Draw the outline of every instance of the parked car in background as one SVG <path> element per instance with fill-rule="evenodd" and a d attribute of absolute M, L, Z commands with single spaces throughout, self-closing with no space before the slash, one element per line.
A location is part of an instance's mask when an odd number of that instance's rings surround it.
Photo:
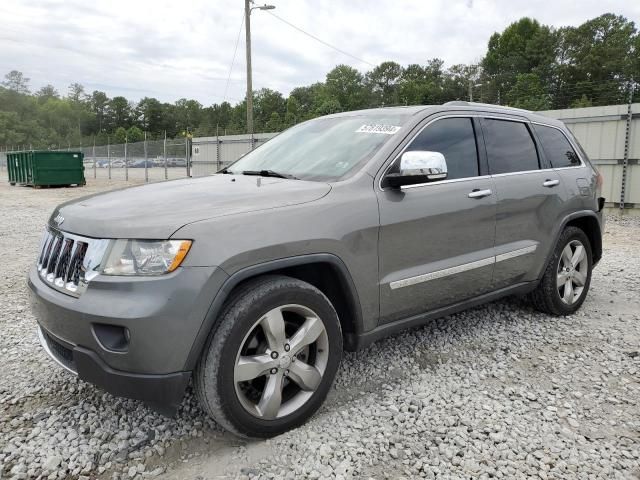
<path fill-rule="evenodd" d="M 136 159 L 129 162 L 129 168 L 145 168 L 145 164 L 147 168 L 152 168 L 157 165 L 156 164 L 152 159 Z"/>
<path fill-rule="evenodd" d="M 173 167 L 186 167 L 186 159 L 184 158 L 167 158 L 168 166 Z"/>
<path fill-rule="evenodd" d="M 42 346 L 64 369 L 115 394 L 137 398 L 168 409 L 178 406 L 191 379 L 203 409 L 224 427 L 240 436 L 271 437 L 302 424 L 321 406 L 332 384 L 344 349 L 355 350 L 389 334 L 511 294 L 527 294 L 537 309 L 555 315 L 571 315 L 585 302 L 593 269 L 602 256 L 602 178 L 563 123 L 524 110 L 454 101 L 445 105 L 376 109 L 330 115 L 295 125 L 215 175 L 139 186 L 70 201 L 54 209 L 28 280 Z"/>

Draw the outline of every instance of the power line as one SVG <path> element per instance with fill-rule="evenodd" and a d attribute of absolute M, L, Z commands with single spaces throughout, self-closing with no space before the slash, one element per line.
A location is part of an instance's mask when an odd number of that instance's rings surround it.
<path fill-rule="evenodd" d="M 223 103 L 226 101 L 228 90 L 233 69 L 237 52 L 238 47 L 243 25 L 244 25 L 244 11 L 243 13 L 240 26 L 237 36 L 232 59 L 225 87 L 223 98 Z"/>
<path fill-rule="evenodd" d="M 366 64 L 372 67 L 375 67 L 375 65 L 363 59 L 349 53 L 335 46 L 300 28 L 275 14 L 270 11 L 265 12 L 298 31 L 304 34 L 328 47 L 336 51 L 354 59 L 358 61 Z"/>

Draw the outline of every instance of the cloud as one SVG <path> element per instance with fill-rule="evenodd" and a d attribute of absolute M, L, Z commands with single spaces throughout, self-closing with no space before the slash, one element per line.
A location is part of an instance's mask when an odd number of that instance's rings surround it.
<path fill-rule="evenodd" d="M 123 95 L 135 100 L 145 96 L 153 96 L 163 101 L 174 101 L 179 98 L 194 98 L 206 105 L 223 100 L 230 65 L 243 14 L 242 2 L 235 0 L 192 0 L 182 3 L 165 0 L 115 0 L 89 3 L 77 0 L 14 0 L 0 3 L 0 16 L 3 20 L 0 32 L 0 75 L 16 68 L 31 78 L 33 90 L 49 82 L 64 93 L 71 82 L 79 82 L 89 90 L 102 89 L 110 96 Z M 385 60 L 394 60 L 402 64 L 425 63 L 429 58 L 440 57 L 449 65 L 479 61 L 484 53 L 489 36 L 522 16 L 530 16 L 553 26 L 575 25 L 610 10 L 631 19 L 640 18 L 640 2 L 585 0 L 578 3 L 568 0 L 427 0 L 270 0 L 277 8 L 274 13 L 310 33 L 368 62 L 364 63 L 333 50 L 292 28 L 266 12 L 256 11 L 251 15 L 254 88 L 269 87 L 287 94 L 292 88 L 323 80 L 328 70 L 342 62 L 364 71 Z M 243 99 L 245 87 L 244 31 L 242 31 L 226 99 L 233 102 Z"/>

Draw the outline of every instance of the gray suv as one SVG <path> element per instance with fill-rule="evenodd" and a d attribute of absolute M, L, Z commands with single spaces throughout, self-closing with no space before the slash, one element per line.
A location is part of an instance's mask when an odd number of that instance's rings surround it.
<path fill-rule="evenodd" d="M 144 400 L 167 413 L 176 410 L 191 379 L 203 409 L 225 428 L 241 436 L 270 437 L 302 424 L 320 407 L 336 375 L 343 350 L 355 350 L 389 334 L 510 294 L 528 294 L 537 309 L 553 315 L 568 315 L 578 310 L 587 295 L 593 266 L 600 260 L 602 249 L 601 177 L 563 123 L 522 110 L 462 102 L 442 105 L 376 109 L 330 115 L 303 123 L 287 130 L 213 176 L 139 186 L 73 200 L 56 208 L 49 219 L 38 258 L 28 277 L 42 346 L 61 367 L 113 394 Z"/>

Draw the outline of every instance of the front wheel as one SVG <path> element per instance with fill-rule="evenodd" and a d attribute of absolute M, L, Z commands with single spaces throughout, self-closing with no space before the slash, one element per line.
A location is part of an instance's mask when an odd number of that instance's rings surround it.
<path fill-rule="evenodd" d="M 567 227 L 560 236 L 552 257 L 538 286 L 531 294 L 531 299 L 535 308 L 543 312 L 558 316 L 572 314 L 581 306 L 585 299 L 590 285 L 592 270 L 592 255 L 591 246 L 588 238 L 582 230 L 576 227 Z"/>
<path fill-rule="evenodd" d="M 331 303 L 321 291 L 306 282 L 283 276 L 266 276 L 249 282 L 238 290 L 224 308 L 217 328 L 211 334 L 195 373 L 195 387 L 202 407 L 224 428 L 242 437 L 271 437 L 301 425 L 320 407 L 330 388 L 338 368 L 342 353 L 342 335 L 337 314 Z"/>

